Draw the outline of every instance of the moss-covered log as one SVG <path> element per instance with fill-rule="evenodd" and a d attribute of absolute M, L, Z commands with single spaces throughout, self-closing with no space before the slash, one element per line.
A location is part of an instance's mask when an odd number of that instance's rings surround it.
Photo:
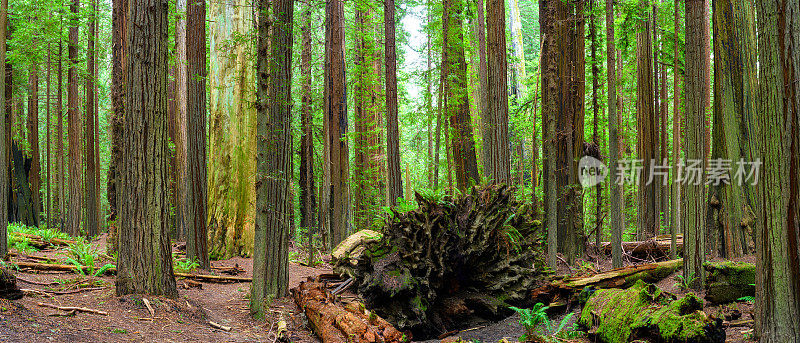
<path fill-rule="evenodd" d="M 324 283 L 309 278 L 307 282 L 301 282 L 299 286 L 291 290 L 293 298 L 300 309 L 304 311 L 315 334 L 319 336 L 323 343 L 366 342 L 399 342 L 405 338 L 403 334 L 382 318 L 366 310 L 363 304 L 356 302 L 352 302 L 345 304 L 336 300 Z"/>
<path fill-rule="evenodd" d="M 488 320 L 498 319 L 507 313 L 509 305 L 521 305 L 530 300 L 529 293 L 537 279 L 537 269 L 534 265 L 541 255 L 543 234 L 532 218 L 533 211 L 513 198 L 514 189 L 504 186 L 492 186 L 473 190 L 469 194 L 454 198 L 433 199 L 416 194 L 419 209 L 402 213 L 394 212 L 381 237 L 359 237 L 358 241 L 371 242 L 361 246 L 366 249 L 348 247 L 341 249 L 351 252 L 337 262 L 337 272 L 354 276 L 358 286 L 357 291 L 365 300 L 366 306 L 404 330 L 411 330 L 415 338 L 435 337 L 440 334 Z"/>
<path fill-rule="evenodd" d="M 23 293 L 18 287 L 16 283 L 16 277 L 10 272 L 4 268 L 0 268 L 0 298 L 12 300 L 16 300 L 23 297 Z"/>
<path fill-rule="evenodd" d="M 740 298 L 750 296 L 755 296 L 755 265 L 750 263 L 740 263 L 728 261 L 724 262 L 708 262 L 703 265 L 707 272 L 706 276 L 705 285 L 706 294 L 705 299 L 713 303 L 726 303 L 733 302 Z"/>
<path fill-rule="evenodd" d="M 635 285 L 627 289 L 608 289 L 594 291 L 587 301 L 582 310 L 579 324 L 588 329 L 589 334 L 594 336 L 600 341 L 608 343 L 624 343 L 642 339 L 655 342 L 724 342 L 726 338 L 722 320 L 710 317 L 702 311 L 703 301 L 691 293 L 684 298 L 678 299 L 672 294 L 662 291 L 654 285 L 638 280 Z"/>

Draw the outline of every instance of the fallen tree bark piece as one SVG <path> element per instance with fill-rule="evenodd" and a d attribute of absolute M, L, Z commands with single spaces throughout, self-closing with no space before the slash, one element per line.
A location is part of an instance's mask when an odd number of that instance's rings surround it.
<path fill-rule="evenodd" d="M 291 290 L 292 296 L 297 305 L 306 314 L 313 332 L 325 343 L 370 342 L 400 342 L 404 335 L 382 318 L 366 310 L 363 304 L 356 302 L 351 302 L 347 304 L 337 301 L 335 296 L 328 291 L 325 284 L 310 278 L 305 282 L 301 282 L 299 286 Z"/>
<path fill-rule="evenodd" d="M 89 271 L 89 267 L 84 266 L 66 265 L 52 264 L 38 263 L 19 261 L 12 262 L 20 268 L 25 268 L 33 270 L 48 271 L 54 271 L 75 272 L 81 269 L 84 273 Z M 235 283 L 252 282 L 252 278 L 243 277 L 225 276 L 199 274 L 183 273 L 175 272 L 174 277 L 180 277 L 207 282 L 224 283 Z M 108 268 L 105 273 L 112 275 L 116 274 L 116 268 Z"/>
<path fill-rule="evenodd" d="M 625 343 L 637 340 L 664 342 L 707 342 L 711 343 L 724 342 L 726 337 L 722 319 L 710 317 L 702 311 L 703 301 L 691 293 L 684 298 L 676 299 L 675 295 L 662 291 L 654 285 L 638 280 L 635 285 L 625 290 L 617 289 L 596 290 L 588 299 L 582 310 L 579 324 L 588 329 L 588 333 L 605 343 Z"/>
<path fill-rule="evenodd" d="M 399 330 L 410 330 L 416 338 L 421 340 L 438 337 L 441 333 L 462 329 L 479 322 L 503 319 L 510 311 L 507 306 L 521 306 L 529 300 L 529 293 L 543 268 L 544 244 L 540 222 L 534 221 L 531 207 L 516 199 L 514 188 L 500 185 L 472 189 L 464 195 L 439 197 L 416 194 L 417 210 L 402 212 L 394 209 L 380 237 L 374 237 L 375 233 L 363 231 L 349 238 L 334 251 L 335 271 L 341 275 L 351 276 L 355 279 L 354 288 L 363 299 L 367 307 L 396 325 Z"/>
<path fill-rule="evenodd" d="M 641 280 L 648 282 L 656 282 L 670 275 L 683 266 L 683 259 L 677 259 L 668 261 L 655 263 L 638 265 L 617 269 L 587 277 L 566 279 L 555 284 L 556 287 L 562 288 L 566 288 L 578 291 L 582 290 L 585 286 L 593 286 L 597 288 L 615 288 L 633 285 L 636 281 Z"/>
<path fill-rule="evenodd" d="M 623 251 L 631 255 L 662 254 L 668 254 L 671 248 L 671 238 L 668 236 L 657 236 L 652 239 L 643 241 L 636 241 L 622 242 Z M 602 242 L 601 247 L 605 253 L 610 253 L 613 246 L 611 242 Z M 683 240 L 682 235 L 678 235 L 676 241 L 676 249 L 680 250 L 683 246 Z M 595 243 L 589 243 L 589 247 L 594 247 Z"/>
<path fill-rule="evenodd" d="M 25 295 L 19 288 L 16 283 L 16 276 L 9 271 L 3 268 L 0 268 L 0 298 L 11 300 L 16 300 L 21 298 Z"/>
<path fill-rule="evenodd" d="M 222 330 L 228 332 L 232 330 L 233 329 L 229 326 L 225 326 L 212 321 L 209 321 L 208 324 L 213 327 L 217 329 Z"/>
<path fill-rule="evenodd" d="M 19 233 L 13 232 L 15 233 L 8 233 L 11 235 L 15 235 L 26 238 L 32 241 L 36 241 L 45 243 L 57 246 L 66 246 L 71 245 L 76 243 L 76 241 L 57 238 L 52 238 L 46 241 L 43 237 L 36 235 L 23 233 Z"/>
<path fill-rule="evenodd" d="M 725 262 L 707 262 L 703 266 L 707 272 L 705 283 L 705 299 L 712 303 L 725 303 L 734 302 L 743 297 L 751 297 L 755 296 L 755 265 L 750 263 L 740 263 L 727 261 Z"/>
<path fill-rule="evenodd" d="M 56 309 L 67 312 L 74 311 L 97 314 L 100 315 L 108 315 L 108 313 L 104 311 L 87 308 L 81 307 L 64 307 L 51 304 L 43 303 L 39 302 L 41 303 L 37 303 L 38 306 L 46 307 Z"/>

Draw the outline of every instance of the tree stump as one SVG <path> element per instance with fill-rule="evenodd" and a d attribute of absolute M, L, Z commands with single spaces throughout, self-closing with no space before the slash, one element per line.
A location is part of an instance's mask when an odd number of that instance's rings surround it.
<path fill-rule="evenodd" d="M 16 283 L 16 277 L 12 273 L 5 269 L 0 268 L 0 298 L 11 300 L 17 300 L 22 298 L 24 294 L 18 287 Z"/>
<path fill-rule="evenodd" d="M 755 266 L 750 263 L 739 263 L 728 261 L 720 263 L 708 262 L 703 265 L 707 272 L 705 283 L 705 288 L 706 292 L 705 299 L 713 303 L 725 303 L 734 302 L 743 297 L 751 296 L 755 296 Z"/>
<path fill-rule="evenodd" d="M 532 220 L 532 209 L 513 198 L 514 189 L 500 184 L 483 188 L 474 188 L 468 195 L 437 198 L 415 194 L 419 209 L 407 212 L 398 212 L 394 210 L 382 236 L 376 239 L 361 239 L 368 242 L 363 249 L 347 248 L 358 253 L 337 260 L 336 272 L 352 275 L 358 284 L 357 291 L 364 299 L 367 307 L 396 325 L 401 330 L 410 330 L 416 339 L 423 339 L 485 321 L 500 319 L 511 311 L 507 307 L 524 305 L 530 300 L 529 293 L 537 279 L 543 258 L 543 233 L 538 222 Z"/>

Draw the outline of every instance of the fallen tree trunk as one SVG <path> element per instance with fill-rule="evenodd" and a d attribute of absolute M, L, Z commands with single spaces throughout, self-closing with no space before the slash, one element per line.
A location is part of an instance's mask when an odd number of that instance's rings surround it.
<path fill-rule="evenodd" d="M 11 300 L 16 300 L 22 298 L 24 294 L 19 288 L 16 283 L 16 277 L 10 272 L 4 268 L 0 268 L 0 298 Z"/>
<path fill-rule="evenodd" d="M 671 240 L 669 236 L 657 236 L 650 240 L 622 242 L 622 247 L 624 252 L 633 255 L 665 255 L 669 253 L 671 248 Z M 610 253 L 613 247 L 612 242 L 601 242 L 601 248 L 606 254 Z M 676 249 L 681 250 L 683 247 L 683 240 L 682 235 L 678 235 L 676 242 Z M 589 243 L 589 247 L 594 247 L 595 243 Z"/>
<path fill-rule="evenodd" d="M 401 342 L 404 335 L 382 318 L 366 310 L 363 304 L 358 302 L 342 303 L 336 300 L 335 296 L 330 293 L 324 283 L 309 278 L 307 282 L 301 282 L 299 286 L 291 290 L 293 298 L 298 306 L 307 316 L 311 327 L 315 334 L 325 343 L 366 342 Z"/>
<path fill-rule="evenodd" d="M 15 261 L 14 263 L 20 268 L 24 268 L 33 270 L 48 271 L 58 271 L 71 272 L 82 271 L 84 274 L 89 272 L 90 268 L 86 266 L 65 265 Z M 189 279 L 198 280 L 209 282 L 222 283 L 231 283 L 252 282 L 252 278 L 242 277 L 199 274 L 173 272 L 175 277 L 181 277 Z M 112 275 L 116 274 L 116 268 L 108 268 L 106 271 L 107 274 Z M 95 268 L 96 270 L 100 268 Z"/>
<path fill-rule="evenodd" d="M 637 340 L 664 342 L 724 342 L 726 337 L 722 318 L 712 319 L 702 311 L 703 301 L 691 293 L 681 299 L 676 299 L 675 295 L 661 291 L 658 287 L 639 280 L 635 285 L 625 290 L 615 289 L 597 290 L 588 299 L 581 312 L 579 324 L 588 329 L 588 333 L 605 343 L 625 343 Z"/>
<path fill-rule="evenodd" d="M 734 302 L 743 297 L 755 297 L 755 265 L 750 263 L 740 263 L 727 261 L 725 262 L 707 262 L 703 266 L 707 272 L 705 283 L 705 299 L 712 303 L 727 303 Z"/>
<path fill-rule="evenodd" d="M 494 185 L 474 190 L 463 196 L 436 198 L 416 194 L 418 209 L 406 212 L 393 212 L 382 234 L 362 231 L 336 249 L 335 272 L 352 276 L 356 281 L 357 291 L 365 300 L 367 307 L 396 325 L 401 330 L 410 330 L 417 339 L 435 338 L 446 332 L 471 327 L 502 318 L 510 313 L 509 306 L 523 306 L 530 300 L 529 293 L 543 267 L 543 233 L 538 222 L 533 220 L 530 208 L 514 198 L 514 189 L 506 186 Z"/>

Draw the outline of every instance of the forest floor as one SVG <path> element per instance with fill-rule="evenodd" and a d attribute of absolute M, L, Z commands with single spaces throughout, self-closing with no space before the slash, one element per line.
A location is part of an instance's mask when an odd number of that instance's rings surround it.
<path fill-rule="evenodd" d="M 135 296 L 116 297 L 114 289 L 114 278 L 110 276 L 101 277 L 83 276 L 65 272 L 23 271 L 16 272 L 20 288 L 37 290 L 72 289 L 83 286 L 95 289 L 73 294 L 53 295 L 26 295 L 23 299 L 15 301 L 0 300 L 0 342 L 275 342 L 277 338 L 277 321 L 284 318 L 288 327 L 288 339 L 292 342 L 320 342 L 309 329 L 303 314 L 289 297 L 273 301 L 270 320 L 258 321 L 250 316 L 248 306 L 249 283 L 202 283 L 202 288 L 187 288 L 182 280 L 178 279 L 179 298 L 175 299 Z M 519 316 L 515 315 L 501 321 L 465 330 L 442 341 L 454 342 L 459 339 L 476 342 L 516 341 L 524 332 L 518 321 Z M 610 259 L 605 258 L 580 260 L 571 268 L 562 263 L 557 274 L 562 275 L 610 271 Z M 330 266 L 323 263 L 314 268 L 291 262 L 289 272 L 291 289 L 307 278 L 331 272 Z M 741 302 L 722 306 L 708 306 L 704 309 L 708 314 L 723 315 L 739 311 L 743 319 L 751 319 L 752 303 Z M 212 262 L 213 267 L 232 267 L 237 265 L 245 270 L 238 277 L 252 277 L 252 258 L 233 258 Z M 39 303 L 81 307 L 108 312 L 104 315 L 78 312 L 69 316 L 63 311 L 38 305 Z M 679 288 L 675 278 L 680 271 L 656 284 L 664 290 L 681 296 L 686 293 Z M 746 342 L 743 328 L 728 328 L 726 342 Z M 553 314 L 551 319 L 557 323 L 569 313 L 575 313 L 567 327 L 571 327 L 580 314 L 580 307 L 574 307 L 561 314 Z M 34 255 L 52 258 L 62 257 L 59 250 L 39 251 Z M 99 240 L 92 243 L 99 251 L 105 251 L 105 240 L 102 235 Z M 210 326 L 209 321 L 231 328 L 227 331 Z M 152 305 L 153 316 L 145 304 L 144 297 Z M 585 337 L 574 342 L 593 342 Z M 650 261 L 627 262 L 630 264 L 646 263 Z M 743 259 L 753 263 L 752 257 Z"/>

